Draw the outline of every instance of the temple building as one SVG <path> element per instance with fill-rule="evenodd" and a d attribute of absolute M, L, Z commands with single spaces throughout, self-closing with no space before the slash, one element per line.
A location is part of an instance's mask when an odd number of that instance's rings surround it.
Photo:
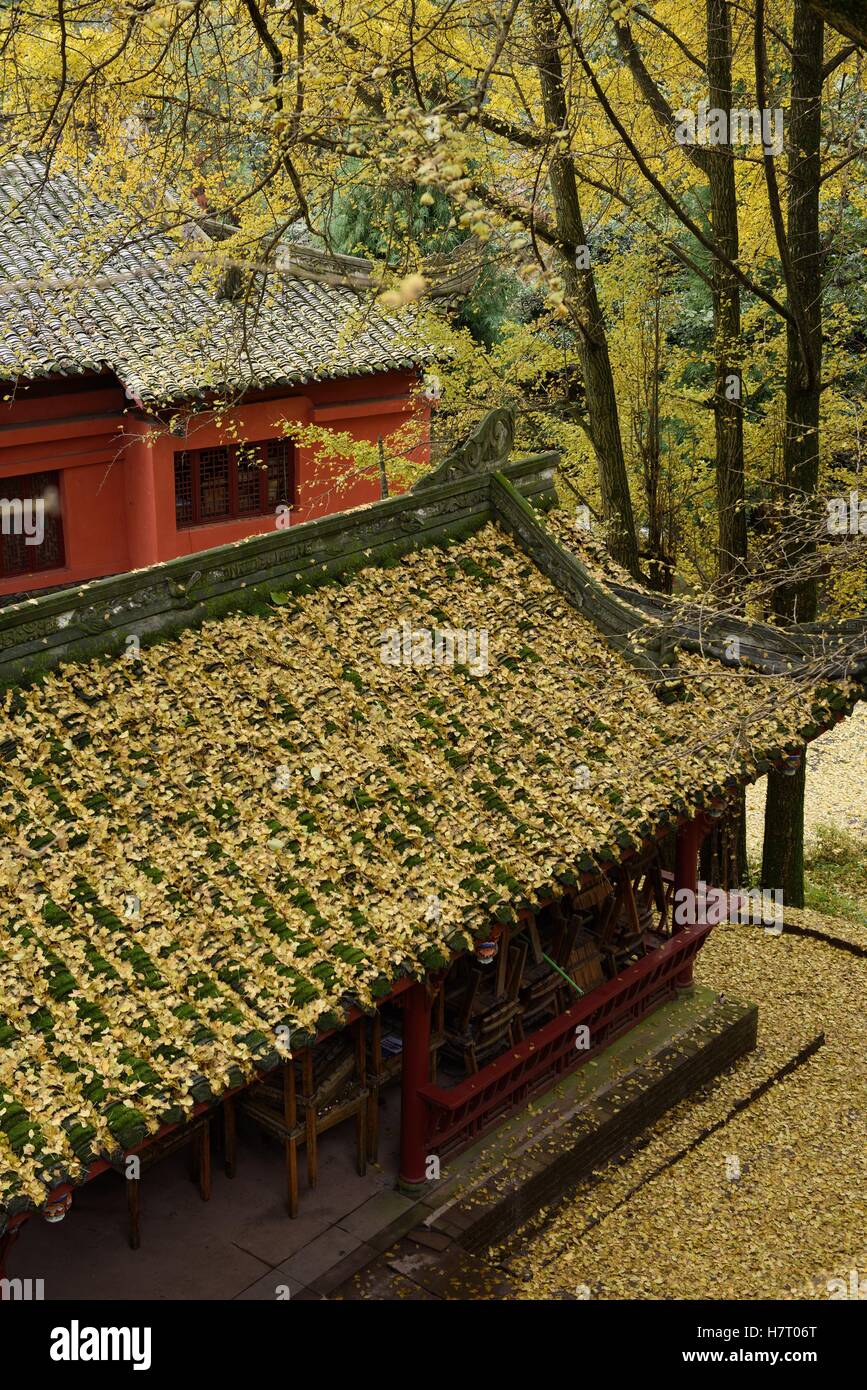
<path fill-rule="evenodd" d="M 236 301 L 201 276 L 203 252 L 214 249 L 201 225 L 189 223 L 183 237 L 142 235 L 130 211 L 84 193 L 67 173 L 47 172 L 36 159 L 20 157 L 0 169 L 4 235 L 0 244 L 0 406 L 0 598 L 137 569 L 274 529 L 278 515 L 292 524 L 379 498 L 380 478 L 322 465 L 315 448 L 293 442 L 283 426 L 321 425 L 375 444 L 415 420 L 418 426 L 412 457 L 425 463 L 428 405 L 420 390 L 421 369 L 431 354 L 403 317 L 387 316 L 370 304 L 370 263 L 298 246 L 281 252 L 280 267 Z M 35 503 L 43 504 L 39 527 L 27 523 Z"/>
<path fill-rule="evenodd" d="M 778 629 L 703 612 L 700 631 L 681 612 L 607 577 L 583 553 L 569 521 L 554 508 L 555 453 L 512 459 L 513 418 L 497 410 L 437 468 L 402 496 L 6 607 L 0 614 L 0 879 L 0 1251 L 39 1210 L 63 1216 L 81 1184 L 140 1155 L 143 1166 L 184 1141 L 197 1144 L 205 1184 L 214 1129 L 221 1134 L 230 1173 L 239 1119 L 273 1136 L 275 1177 L 292 1218 L 317 1180 L 318 1136 L 340 1125 L 361 1169 L 377 1155 L 379 1102 L 391 1084 L 400 1095 L 400 1186 L 410 1194 L 425 1186 L 431 1155 L 446 1161 L 690 987 L 695 959 L 713 925 L 697 907 L 699 846 L 711 827 L 718 838 L 737 790 L 773 766 L 797 765 L 806 743 L 845 715 L 865 692 L 864 625 Z M 138 1244 L 138 1177 L 128 1182 L 132 1245 Z M 722 663 L 734 631 L 743 641 L 739 668 Z"/>

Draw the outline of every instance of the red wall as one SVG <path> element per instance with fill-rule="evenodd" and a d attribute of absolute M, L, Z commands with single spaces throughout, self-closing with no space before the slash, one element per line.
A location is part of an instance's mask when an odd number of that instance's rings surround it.
<path fill-rule="evenodd" d="M 249 399 L 217 423 L 210 412 L 191 417 L 184 435 L 173 436 L 130 404 L 121 387 L 106 378 L 76 378 L 16 391 L 16 399 L 0 404 L 0 499 L 3 495 L 3 479 L 20 473 L 59 470 L 66 567 L 0 579 L 0 596 L 131 570 L 273 529 L 276 521 L 271 515 L 214 523 L 180 530 L 176 529 L 173 454 L 184 448 L 205 448 L 236 437 L 256 442 L 282 436 L 282 419 L 322 425 L 373 442 L 394 433 L 416 411 L 426 423 L 427 407 L 412 395 L 418 378 L 414 372 L 396 372 L 310 384 L 275 400 Z M 334 487 L 309 448 L 296 448 L 296 504 L 291 523 L 371 502 L 380 497 L 377 479 L 358 480 L 346 489 Z M 334 473 L 341 474 L 349 465 L 342 460 Z M 426 457 L 425 445 L 414 456 Z"/>
<path fill-rule="evenodd" d="M 97 577 L 128 568 L 128 549 L 124 526 L 118 521 L 123 513 L 126 437 L 130 422 L 123 411 L 130 406 L 121 387 L 96 380 L 82 391 L 81 382 L 72 377 L 66 390 L 45 396 L 42 386 L 32 395 L 21 391 L 0 406 L 0 497 L 4 497 L 3 479 L 20 473 L 58 470 L 66 562 L 64 568 L 0 579 L 0 595 Z"/>

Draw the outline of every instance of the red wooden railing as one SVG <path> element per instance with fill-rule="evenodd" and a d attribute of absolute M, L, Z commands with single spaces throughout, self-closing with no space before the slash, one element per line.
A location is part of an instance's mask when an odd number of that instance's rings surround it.
<path fill-rule="evenodd" d="M 690 979 L 693 961 L 712 925 L 701 923 L 684 928 L 617 976 L 576 1001 L 570 1008 L 471 1077 L 451 1089 L 428 1083 L 417 1090 L 426 1103 L 428 1116 L 427 1150 L 444 1156 L 457 1153 L 480 1137 L 516 1106 L 582 1064 L 676 993 L 677 987 Z M 589 1048 L 576 1048 L 576 1030 L 581 1024 L 589 1028 Z"/>

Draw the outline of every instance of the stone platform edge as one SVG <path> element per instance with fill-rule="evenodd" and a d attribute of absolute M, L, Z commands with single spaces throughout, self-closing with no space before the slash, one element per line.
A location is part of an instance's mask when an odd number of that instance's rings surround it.
<path fill-rule="evenodd" d="M 709 1015 L 683 1035 L 664 1044 L 644 1063 L 564 1115 L 554 1133 L 527 1148 L 505 1179 L 499 1174 L 449 1212 L 446 1219 L 463 1229 L 458 1242 L 470 1252 L 480 1253 L 522 1225 L 542 1207 L 550 1205 L 609 1162 L 625 1154 L 635 1140 L 660 1119 L 665 1112 L 705 1085 L 757 1045 L 758 1007 L 729 1001 L 714 1006 Z"/>
<path fill-rule="evenodd" d="M 627 1156 L 637 1140 L 672 1107 L 709 1083 L 757 1045 L 758 1007 L 715 996 L 707 1012 L 676 1036 L 666 1038 L 637 1065 L 578 1100 L 568 1094 L 569 1077 L 530 1103 L 539 1118 L 538 1132 L 515 1146 L 514 1156 L 469 1189 L 444 1201 L 435 1192 L 375 1241 L 381 1253 L 329 1291 L 328 1298 L 373 1300 L 404 1299 L 438 1300 L 464 1297 L 501 1298 L 514 1296 L 510 1278 L 485 1260 L 485 1252 L 524 1224 L 542 1208 L 557 1202 L 613 1159 Z"/>

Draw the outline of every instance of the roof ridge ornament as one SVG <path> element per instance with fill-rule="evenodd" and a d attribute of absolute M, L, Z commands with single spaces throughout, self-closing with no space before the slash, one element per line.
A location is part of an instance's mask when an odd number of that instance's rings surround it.
<path fill-rule="evenodd" d="M 497 471 L 507 463 L 514 445 L 515 415 L 512 407 L 499 407 L 488 412 L 464 441 L 449 452 L 438 466 L 417 481 L 410 490 L 416 492 L 437 484 L 458 480 L 474 474 Z"/>

